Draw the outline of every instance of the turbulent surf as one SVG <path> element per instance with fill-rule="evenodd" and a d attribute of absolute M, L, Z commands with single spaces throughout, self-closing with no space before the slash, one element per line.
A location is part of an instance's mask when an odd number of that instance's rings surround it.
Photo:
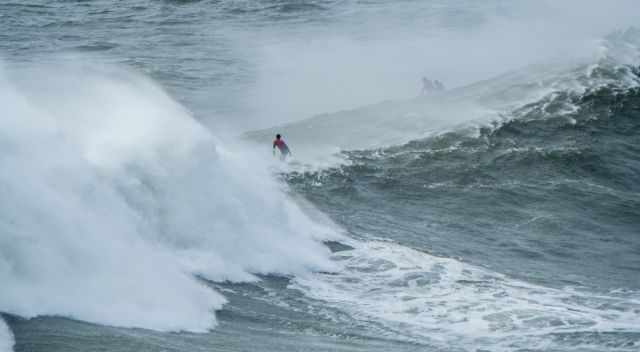
<path fill-rule="evenodd" d="M 633 0 L 604 5 L 581 2 L 369 1 L 216 1 L 48 2 L 0 3 L 0 116 L 0 351 L 260 350 L 265 351 L 637 351 L 640 347 L 640 101 L 640 31 L 632 26 L 640 14 Z M 275 133 L 281 133 L 294 154 L 284 163 L 270 155 Z M 424 81 L 445 81 L 447 89 L 424 90 Z"/>

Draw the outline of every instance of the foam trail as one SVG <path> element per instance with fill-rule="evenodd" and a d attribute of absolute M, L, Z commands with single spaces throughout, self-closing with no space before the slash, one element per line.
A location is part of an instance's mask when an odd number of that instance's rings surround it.
<path fill-rule="evenodd" d="M 288 198 L 260 159 L 239 150 L 232 151 L 220 146 L 217 139 L 190 117 L 189 113 L 150 81 L 133 73 L 117 68 L 58 65 L 55 70 L 51 67 L 12 68 L 0 76 L 0 112 L 4 117 L 0 123 L 0 283 L 0 310 L 26 317 L 41 315 L 60 315 L 102 324 L 168 330 L 206 331 L 215 325 L 213 310 L 221 308 L 226 299 L 194 278 L 193 273 L 215 280 L 255 280 L 253 273 L 301 273 L 314 269 L 331 269 L 328 250 L 316 239 L 329 234 L 330 230 L 313 222 Z"/>
<path fill-rule="evenodd" d="M 13 350 L 12 348 L 14 344 L 14 338 L 9 328 L 4 321 L 0 317 L 0 352 L 12 352 Z"/>
<path fill-rule="evenodd" d="M 336 253 L 334 257 L 343 267 L 333 275 L 318 273 L 311 276 L 295 278 L 292 285 L 306 294 L 347 312 L 357 319 L 377 322 L 387 327 L 391 336 L 420 342 L 429 341 L 448 349 L 458 347 L 464 350 L 476 350 L 480 345 L 489 350 L 512 350 L 516 347 L 534 349 L 544 347 L 554 334 L 596 334 L 600 332 L 638 333 L 639 303 L 636 293 L 602 295 L 568 289 L 555 289 L 519 281 L 491 271 L 464 263 L 454 259 L 437 257 L 392 243 L 371 241 L 362 243 L 351 242 L 355 249 Z M 560 339 L 558 350 L 567 350 Z M 624 347 L 612 350 L 626 351 Z"/>

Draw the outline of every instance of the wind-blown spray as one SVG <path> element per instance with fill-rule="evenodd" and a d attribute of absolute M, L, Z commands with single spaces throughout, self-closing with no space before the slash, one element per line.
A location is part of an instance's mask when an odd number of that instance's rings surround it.
<path fill-rule="evenodd" d="M 224 148 L 181 107 L 150 81 L 131 72 L 115 68 L 70 67 L 63 64 L 54 70 L 50 67 L 11 68 L 0 76 L 0 102 L 3 118 L 0 122 L 0 283 L 0 311 L 27 317 L 42 315 L 61 315 L 102 324 L 168 330 L 204 331 L 214 326 L 215 319 L 211 312 L 226 303 L 224 298 L 195 278 L 194 274 L 212 280 L 255 280 L 253 273 L 301 273 L 311 269 L 330 268 L 327 249 L 316 240 L 331 231 L 315 224 L 289 199 L 261 161 L 252 155 Z"/>

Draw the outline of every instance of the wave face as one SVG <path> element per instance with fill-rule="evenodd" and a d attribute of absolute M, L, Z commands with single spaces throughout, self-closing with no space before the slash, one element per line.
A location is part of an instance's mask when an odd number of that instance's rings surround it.
<path fill-rule="evenodd" d="M 637 349 L 640 333 L 635 323 L 638 319 L 640 255 L 640 188 L 637 182 L 640 172 L 640 69 L 615 58 L 614 50 L 597 63 L 560 72 L 534 88 L 542 87 L 540 97 L 498 114 L 493 120 L 458 124 L 397 146 L 341 152 L 346 161 L 337 166 L 321 171 L 298 169 L 285 175 L 289 183 L 364 243 L 353 250 L 335 253 L 334 259 L 343 264 L 339 274 L 294 279 L 294 286 L 310 296 L 346 311 L 364 321 L 374 321 L 386 326 L 388 334 L 423 343 L 434 349 L 541 350 L 589 350 L 629 351 Z M 483 97 L 497 97 L 525 84 L 503 86 L 505 77 L 466 89 L 483 91 Z M 612 35 L 610 44 L 631 38 L 638 38 L 635 30 Z M 296 128 L 314 121 L 291 125 Z"/>
<path fill-rule="evenodd" d="M 0 123 L 0 183 L 2 190 L 0 210 L 0 311 L 29 318 L 41 315 L 57 315 L 108 325 L 169 330 L 206 331 L 215 325 L 212 311 L 221 307 L 225 298 L 195 278 L 238 281 L 255 280 L 254 273 L 295 274 L 313 270 L 329 270 L 328 250 L 313 238 L 328 235 L 327 229 L 315 224 L 289 199 L 261 161 L 228 149 L 190 117 L 189 113 L 148 80 L 127 71 L 115 68 L 89 69 L 80 62 L 55 66 L 8 67 L 0 78 L 0 102 L 3 117 Z"/>
<path fill-rule="evenodd" d="M 638 75 L 640 35 L 637 30 L 610 32 L 638 24 L 638 0 L 596 1 L 412 0 L 319 0 L 63 2 L 32 0 L 0 3 L 0 53 L 8 62 L 0 74 L 0 315 L 0 351 L 249 351 L 517 351 L 636 352 L 640 347 L 640 309 L 638 221 Z M 270 144 L 275 132 L 283 133 L 295 156 L 290 164 L 272 160 Z M 443 81 L 449 89 L 418 96 L 422 76 Z M 261 143 L 253 149 L 234 138 L 236 133 L 288 123 L 245 135 Z M 124 70 L 130 67 L 159 83 Z"/>
<path fill-rule="evenodd" d="M 640 62 L 640 30 L 632 28 L 623 31 L 614 32 L 599 41 L 597 53 L 587 59 L 548 62 L 530 65 L 475 83 L 406 100 L 387 101 L 357 108 L 324 114 L 262 130 L 247 132 L 244 137 L 265 144 L 277 133 L 283 134 L 308 159 L 316 159 L 318 154 L 334 153 L 338 150 L 377 150 L 393 145 L 401 145 L 445 132 L 493 124 L 519 118 L 524 112 L 526 106 L 539 104 L 540 108 L 538 116 L 527 116 L 526 119 L 536 118 L 541 119 L 552 113 L 559 115 L 570 113 L 575 107 L 577 97 L 603 87 L 608 87 L 620 90 L 636 87 L 640 84 L 635 68 Z"/>
<path fill-rule="evenodd" d="M 640 89 L 607 84 L 590 88 L 584 92 L 555 92 L 538 101 L 515 110 L 510 118 L 481 127 L 471 126 L 454 129 L 395 147 L 348 152 L 343 152 L 348 161 L 345 165 L 320 172 L 294 172 L 288 176 L 291 183 L 325 211 L 337 217 L 345 217 L 344 224 L 349 230 L 365 238 L 370 233 L 384 234 L 412 245 L 433 247 L 450 256 L 470 257 L 477 262 L 502 268 L 508 272 L 560 284 L 561 277 L 590 286 L 640 288 L 635 277 L 639 268 L 636 259 L 640 243 L 635 235 L 640 225 L 640 190 L 636 181 L 640 173 L 639 130 Z M 615 74 L 599 67 L 601 75 Z"/>

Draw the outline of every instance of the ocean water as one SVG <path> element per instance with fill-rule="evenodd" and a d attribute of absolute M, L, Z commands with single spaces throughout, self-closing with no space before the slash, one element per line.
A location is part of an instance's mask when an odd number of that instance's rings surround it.
<path fill-rule="evenodd" d="M 0 1 L 0 351 L 636 351 L 640 349 L 640 127 L 640 29 L 635 28 L 640 9 L 634 1 L 436 1 L 318 1 L 29 1 Z M 270 154 L 273 134 L 282 132 L 294 155 L 284 164 Z M 444 81 L 444 91 L 421 92 L 421 78 Z"/>

